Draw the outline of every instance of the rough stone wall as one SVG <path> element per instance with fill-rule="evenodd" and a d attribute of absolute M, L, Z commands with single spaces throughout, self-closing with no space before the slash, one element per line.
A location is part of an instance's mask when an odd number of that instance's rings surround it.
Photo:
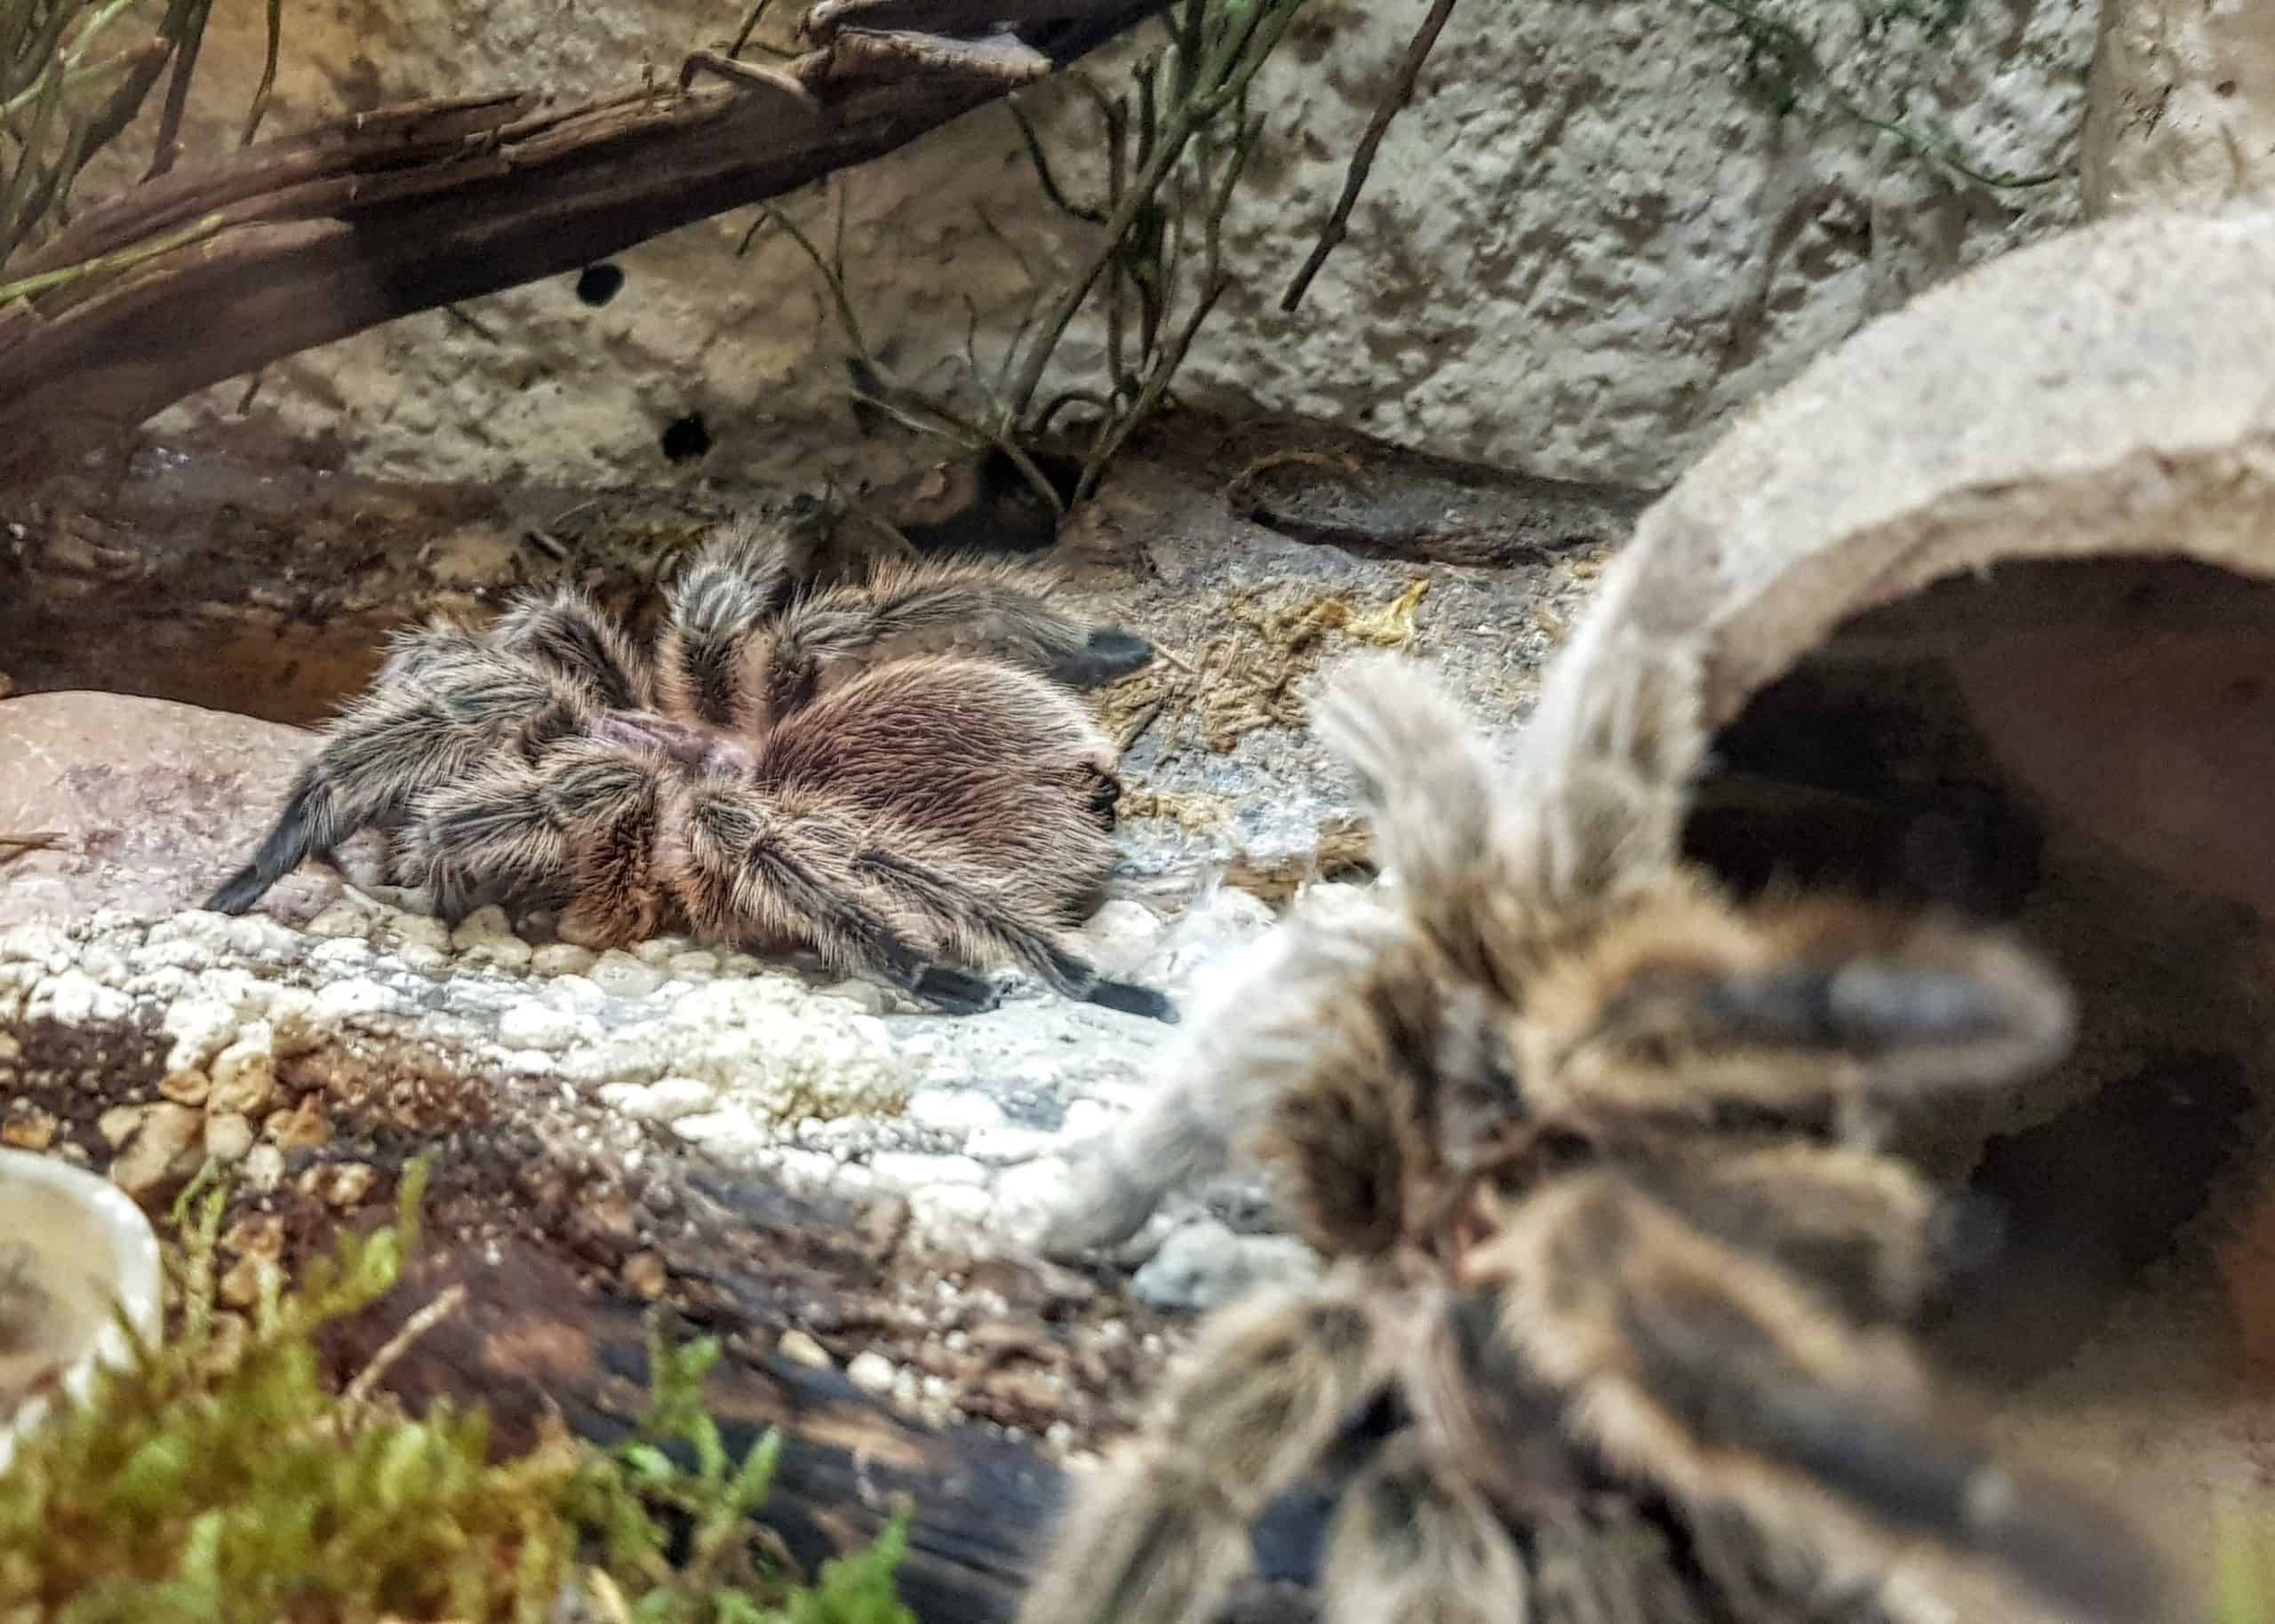
<path fill-rule="evenodd" d="M 1822 86 L 1750 51 L 1716 0 L 1460 7 L 1386 142 L 1347 241 L 1292 318 L 1276 302 L 1341 185 L 1345 163 L 1424 6 L 1316 0 L 1257 87 L 1269 130 L 1229 236 L 1238 284 L 1191 367 L 1192 388 L 1334 416 L 1393 438 L 1545 474 L 1655 484 L 1670 480 L 1734 410 L 1919 286 L 2075 217 L 2075 180 L 2011 192 L 1956 187 L 1899 141 L 1827 110 Z M 626 288 L 603 308 L 579 304 L 568 278 L 413 318 L 271 368 L 252 409 L 300 434 L 336 441 L 360 470 L 396 475 L 583 481 L 702 476 L 814 480 L 821 471 L 881 472 L 906 450 L 851 434 L 839 336 L 796 245 L 773 231 L 737 257 L 748 214 L 696 226 L 625 254 Z M 1084 231 L 1051 210 L 1023 160 L 1010 116 L 999 107 L 841 181 L 850 285 L 874 340 L 907 374 L 948 380 L 976 311 L 982 358 L 992 357 L 1034 285 L 1079 249 Z M 742 6 L 695 0 L 597 0 L 568 11 L 539 0 L 307 0 L 291 7 L 275 128 L 394 98 L 539 82 L 572 94 L 672 72 L 687 44 L 725 43 Z M 2089 0 L 1871 0 L 1849 8 L 1760 0 L 1762 14 L 1802 21 L 1856 106 L 1893 116 L 1992 171 L 2041 172 L 2071 162 L 2095 22 Z M 208 144 L 239 120 L 261 56 L 259 0 L 224 0 L 215 14 L 192 133 Z M 1096 118 L 1067 89 L 1045 86 L 1034 103 L 1070 175 L 1084 179 Z M 666 425 L 698 411 L 713 448 L 675 467 L 659 449 Z M 244 386 L 228 383 L 168 417 L 171 426 L 235 413 Z M 789 209 L 827 237 L 833 203 L 810 194 Z M 1781 83 L 1801 92 L 1791 113 L 1771 106 Z M 1079 368 L 1096 350 L 1080 333 L 1066 354 Z M 1096 65 L 1118 89 L 1122 63 Z"/>
<path fill-rule="evenodd" d="M 2203 207 L 2275 186 L 2275 10 L 2260 0 L 2110 0 L 2093 68 L 2083 164 L 2086 211 L 2097 216 L 2143 206 Z"/>

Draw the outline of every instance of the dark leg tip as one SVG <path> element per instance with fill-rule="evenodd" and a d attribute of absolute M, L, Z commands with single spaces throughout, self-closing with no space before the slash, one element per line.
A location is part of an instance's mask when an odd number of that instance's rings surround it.
<path fill-rule="evenodd" d="M 1153 660 L 1155 649 L 1147 639 L 1116 626 L 1092 630 L 1083 647 L 1059 657 L 1048 673 L 1053 680 L 1078 690 L 1103 687 L 1141 670 Z"/>
<path fill-rule="evenodd" d="M 1165 994 L 1153 989 L 1130 983 L 1102 980 L 1092 988 L 1087 1000 L 1097 1005 L 1170 1024 L 1177 1024 L 1181 1018 L 1174 1002 Z"/>
<path fill-rule="evenodd" d="M 247 912 L 267 888 L 256 871 L 247 868 L 234 875 L 217 888 L 202 904 L 203 910 L 230 915 L 240 915 Z"/>
<path fill-rule="evenodd" d="M 1000 1001 L 1001 993 L 993 983 L 985 977 L 937 965 L 922 971 L 912 985 L 913 993 L 946 1014 L 974 1015 L 994 1008 Z"/>

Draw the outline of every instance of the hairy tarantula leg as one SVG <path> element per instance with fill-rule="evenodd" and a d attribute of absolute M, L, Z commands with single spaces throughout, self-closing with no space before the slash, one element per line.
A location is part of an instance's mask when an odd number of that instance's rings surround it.
<path fill-rule="evenodd" d="M 1373 831 L 1377 861 L 1398 877 L 1404 904 L 1419 927 L 1469 975 L 1507 994 L 1505 956 L 1496 949 L 1495 908 L 1521 916 L 1497 843 L 1498 808 L 1506 791 L 1466 712 L 1409 658 L 1378 654 L 1350 661 L 1325 685 L 1313 708 L 1313 730 L 1354 772 Z"/>
<path fill-rule="evenodd" d="M 1536 1375 L 1563 1393 L 1571 1423 L 1614 1463 L 1697 1504 L 1736 1503 L 1765 1526 L 1790 1531 L 1829 1559 L 1877 1529 L 1888 1544 L 1923 1536 L 1999 1565 L 2038 1591 L 2095 1618 L 2134 1620 L 2159 1617 L 2172 1598 L 2157 1559 L 2115 1519 L 2056 1489 L 2007 1470 L 1984 1445 L 1935 1415 L 1924 1375 L 1898 1342 L 1858 1336 L 1777 1270 L 1705 1238 L 1611 1172 L 1569 1174 L 1505 1209 L 1500 1232 L 1465 1260 L 1473 1283 L 1501 1289 L 1500 1330 Z"/>
<path fill-rule="evenodd" d="M 673 885 L 691 920 L 714 937 L 785 936 L 810 940 L 826 962 L 846 974 L 873 973 L 951 1013 L 974 1014 L 994 1007 L 1000 995 L 986 979 L 933 962 L 858 891 L 840 855 L 858 847 L 848 830 L 819 814 L 784 814 L 730 779 L 711 779 L 698 784 L 679 820 L 688 861 Z"/>
<path fill-rule="evenodd" d="M 1402 920 L 1370 908 L 1334 928 L 1306 928 L 1302 916 L 1265 937 L 1232 977 L 1209 991 L 1163 1067 L 1151 1096 L 1131 1122 L 1077 1169 L 1078 1188 L 1040 1238 L 1045 1254 L 1063 1262 L 1124 1242 L 1139 1230 L 1169 1190 L 1223 1170 L 1237 1144 L 1263 1130 L 1272 1136 L 1265 1148 L 1295 1163 L 1299 1191 L 1317 1186 L 1327 1193 L 1303 1208 L 1335 1216 L 1329 1234 L 1305 1233 L 1313 1245 L 1397 1227 L 1396 1193 L 1379 1193 L 1375 1180 L 1383 1140 L 1369 1131 L 1394 1110 L 1380 1085 L 1386 1027 L 1369 1018 L 1376 1006 L 1355 993 L 1372 964 L 1406 935 Z M 1353 1241 L 1327 1246 L 1329 1251 L 1371 1249 Z M 1410 990 L 1426 997 L 1430 984 L 1415 981 Z M 1316 1119 L 1316 1132 L 1305 1132 L 1305 1112 Z M 1315 1092 L 1308 1086 L 1315 1076 L 1329 1079 Z M 1347 1106 L 1356 1120 L 1334 1119 Z"/>
<path fill-rule="evenodd" d="M 2002 936 L 1836 904 L 1736 912 L 1698 887 L 1671 886 L 1628 912 L 1580 951 L 1565 956 L 1532 980 L 1526 998 L 1522 1065 L 1536 1107 L 1702 1112 L 1727 1101 L 1771 1111 L 1819 1112 L 1924 1090 L 1984 1087 L 2014 1080 L 2055 1061 L 2070 1044 L 2075 1020 L 2072 997 L 2055 972 Z"/>
<path fill-rule="evenodd" d="M 1385 1385 L 1388 1373 L 1368 1312 L 1357 1298 L 1332 1282 L 1293 1291 L 1258 1294 L 1210 1318 L 1169 1386 L 1154 1422 L 1083 1493 L 1055 1538 L 1051 1555 L 1022 1604 L 1021 1624 L 1183 1624 L 1208 1617 L 1209 1605 L 1239 1580 L 1249 1564 L 1249 1524 L 1271 1501 L 1320 1462 L 1342 1433 L 1345 1421 Z"/>
<path fill-rule="evenodd" d="M 427 792 L 414 805 L 415 816 L 395 840 L 399 867 L 411 882 L 431 891 L 436 915 L 455 925 L 491 891 L 517 897 L 559 883 L 569 867 L 566 842 L 544 805 L 542 779 L 528 764 L 514 762 L 495 766 L 462 784 Z"/>
<path fill-rule="evenodd" d="M 1165 995 L 1137 984 L 1100 978 L 1094 967 L 1058 943 L 1049 933 L 977 888 L 938 870 L 874 847 L 856 857 L 856 872 L 914 903 L 950 933 L 952 938 L 976 938 L 994 943 L 1052 987 L 1071 998 L 1173 1024 L 1177 1018 L 1174 1006 Z"/>
<path fill-rule="evenodd" d="M 328 852 L 364 828 L 399 825 L 415 796 L 430 786 L 452 782 L 504 743 L 557 737 L 581 725 L 576 693 L 542 673 L 478 649 L 454 649 L 432 657 L 459 662 L 429 669 L 418 682 L 380 686 L 354 701 L 329 728 L 323 745 L 298 778 L 276 822 L 251 861 L 216 889 L 206 906 L 220 912 L 240 914 L 309 854 Z"/>
<path fill-rule="evenodd" d="M 328 856 L 349 833 L 338 793 L 312 765 L 296 782 L 278 818 L 251 858 L 220 884 L 202 904 L 205 910 L 233 915 L 244 913 L 278 881 L 312 855 Z"/>
<path fill-rule="evenodd" d="M 560 587 L 548 595 L 525 594 L 492 627 L 491 638 L 499 648 L 529 657 L 563 678 L 590 689 L 601 705 L 615 710 L 641 710 L 653 702 L 649 673 L 621 630 L 602 615 L 586 594 L 572 587 Z"/>
<path fill-rule="evenodd" d="M 774 715 L 787 714 L 810 698 L 826 668 L 835 664 L 862 665 L 916 654 L 962 652 L 992 658 L 1074 687 L 1098 687 L 1142 668 L 1153 657 L 1152 644 L 1122 628 L 1087 626 L 1048 602 L 1049 574 L 1031 565 L 937 560 L 911 564 L 885 563 L 863 585 L 837 587 L 801 599 L 786 609 L 759 684 Z"/>
<path fill-rule="evenodd" d="M 753 631 L 779 612 L 790 590 L 785 543 L 753 526 L 738 526 L 706 545 L 667 593 L 667 618 L 656 654 L 659 701 L 674 714 L 724 727 L 745 721 L 741 681 L 742 656 Z"/>
<path fill-rule="evenodd" d="M 1715 1240 L 1775 1262 L 1823 1293 L 1852 1320 L 1871 1323 L 1906 1322 L 1920 1307 L 1928 1292 L 1967 1258 L 1989 1216 L 1966 1200 L 1945 1200 L 1904 1164 L 1856 1149 L 1817 1145 L 1796 1137 L 1747 1150 L 1674 1140 L 1661 1153 L 1618 1158 L 1621 1171 L 1639 1187 Z"/>
<path fill-rule="evenodd" d="M 1321 1586 L 1321 1624 L 1526 1624 L 1530 1581 L 1516 1548 L 1491 1508 L 1474 1492 L 1434 1472 L 1419 1439 L 1410 1432 L 1393 1438 L 1345 1493 L 1329 1532 Z"/>
<path fill-rule="evenodd" d="M 1107 686 L 1144 668 L 1154 658 L 1154 646 L 1145 638 L 1120 627 L 1100 627 L 1090 632 L 1081 648 L 1060 656 L 1040 672 L 1051 681 L 1078 690 L 1089 690 Z"/>

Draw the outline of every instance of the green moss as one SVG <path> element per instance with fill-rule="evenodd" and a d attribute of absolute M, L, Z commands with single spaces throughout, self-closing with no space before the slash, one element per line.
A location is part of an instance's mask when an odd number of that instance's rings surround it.
<path fill-rule="evenodd" d="M 638 1437 L 607 1454 L 563 1437 L 512 1461 L 490 1463 L 486 1416 L 438 1406 L 416 1421 L 351 1387 L 343 1394 L 326 1383 L 313 1337 L 325 1325 L 371 1304 L 394 1286 L 415 1243 L 422 1169 L 406 1180 L 399 1223 L 367 1238 L 353 1238 L 256 1308 L 250 1336 L 217 1337 L 212 1260 L 224 1191 L 187 1193 L 174 1274 L 183 1309 L 178 1334 L 100 1379 L 91 1400 L 26 1439 L 0 1485 L 0 1624 L 258 1624 L 261 1621 L 549 1620 L 565 1585 L 582 1589 L 590 1615 L 620 1624 L 914 1624 L 893 1592 L 906 1529 L 897 1522 L 874 1549 L 828 1565 L 805 1588 L 749 1521 L 766 1497 L 779 1444 L 770 1434 L 739 1461 L 730 1460 L 700 1397 L 716 1344 L 656 1345 L 650 1413 Z"/>

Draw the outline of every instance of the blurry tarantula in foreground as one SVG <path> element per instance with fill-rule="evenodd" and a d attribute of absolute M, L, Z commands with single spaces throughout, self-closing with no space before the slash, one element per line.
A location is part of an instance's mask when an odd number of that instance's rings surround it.
<path fill-rule="evenodd" d="M 621 946 L 673 927 L 762 952 L 810 946 L 839 974 L 874 973 L 946 1010 L 970 1013 L 995 1001 L 993 983 L 956 966 L 1013 960 L 1067 995 L 1153 1018 L 1176 1018 L 1158 991 L 1101 977 L 1054 935 L 1093 913 L 1104 898 L 1120 784 L 1114 746 L 1067 689 L 1101 685 L 1146 665 L 1151 646 L 1128 632 L 1081 625 L 1050 605 L 1040 571 L 992 563 L 884 564 L 862 585 L 795 591 L 780 546 L 738 531 L 706 546 L 670 591 L 655 647 L 643 649 L 574 589 L 527 595 L 486 631 L 440 620 L 396 638 L 371 689 L 338 717 L 253 859 L 217 889 L 207 906 L 238 914 L 308 855 L 325 856 L 362 829 L 390 831 L 392 878 L 431 891 L 439 913 L 455 919 L 483 902 L 560 909 L 562 935 L 591 946 Z"/>
<path fill-rule="evenodd" d="M 1372 662 L 1331 686 L 1318 715 L 1322 736 L 1356 768 L 1394 893 L 1388 903 L 1286 929 L 1264 967 L 1196 1023 L 1181 1063 L 1045 1244 L 1062 1258 L 1129 1237 L 1169 1184 L 1245 1151 L 1266 1168 L 1283 1213 L 1329 1264 L 1317 1283 L 1237 1301 L 1209 1320 L 1149 1424 L 1076 1503 L 1025 1608 L 1026 1624 L 1203 1624 L 1249 1570 L 1252 1524 L 1290 1493 L 1335 1495 L 1320 1577 L 1320 1615 L 1333 1624 L 1514 1624 L 1529 1619 L 1874 1618 L 1901 1603 L 1892 1575 L 1908 1552 L 1958 1558 L 2095 1618 L 2162 1617 L 2170 1595 L 2151 1553 L 2100 1510 L 2005 1467 L 1938 1397 L 1903 1331 L 1951 1256 L 1952 1206 L 1877 1142 L 1902 1108 L 2019 1079 L 2066 1049 L 2073 1015 L 2064 986 L 2016 945 L 1954 923 L 1802 896 L 1738 905 L 1667 853 L 1698 746 L 1683 685 L 1640 667 L 1604 708 L 1547 807 L 1513 795 L 1457 708 L 1413 667 Z M 1635 1572 L 1614 1576 L 1623 1599 L 1577 1600 L 1569 1535 L 1620 1507 L 1664 1530 L 1680 1556 L 1656 1572 L 1720 1599 L 1662 1607 Z M 1776 1608 L 1731 1605 L 1712 1549 L 1776 1569 Z"/>

